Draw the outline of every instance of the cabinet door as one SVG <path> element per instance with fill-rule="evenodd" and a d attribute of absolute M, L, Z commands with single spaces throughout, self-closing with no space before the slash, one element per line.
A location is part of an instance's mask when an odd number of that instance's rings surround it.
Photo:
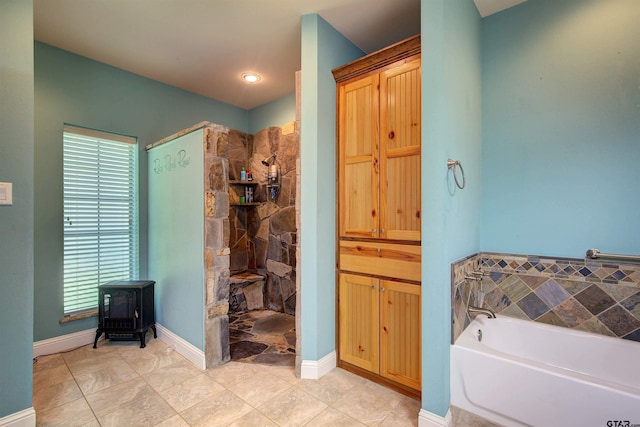
<path fill-rule="evenodd" d="M 421 240 L 421 83 L 420 60 L 416 59 L 384 71 L 380 77 L 380 228 L 382 238 L 417 241 Z"/>
<path fill-rule="evenodd" d="M 340 85 L 339 93 L 339 221 L 339 236 L 350 237 L 378 237 L 378 174 L 378 107 L 379 101 L 378 74 Z"/>
<path fill-rule="evenodd" d="M 340 359 L 351 364 L 375 373 L 379 373 L 379 318 L 378 314 L 379 292 L 379 279 L 349 274 L 340 274 L 339 305 L 339 341 Z"/>
<path fill-rule="evenodd" d="M 380 375 L 418 390 L 421 390 L 421 289 L 419 285 L 384 280 L 380 280 L 380 331 L 381 335 L 380 358 Z"/>

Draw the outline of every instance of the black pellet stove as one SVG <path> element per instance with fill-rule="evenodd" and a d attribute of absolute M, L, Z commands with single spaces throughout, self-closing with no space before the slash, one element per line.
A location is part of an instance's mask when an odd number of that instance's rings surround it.
<path fill-rule="evenodd" d="M 140 349 L 145 347 L 145 336 L 149 328 L 153 330 L 154 338 L 157 338 L 155 323 L 154 302 L 154 287 L 155 281 L 113 281 L 98 286 L 99 300 L 99 321 L 93 347 L 95 348 L 99 338 L 104 332 L 106 338 L 112 340 L 140 340 Z"/>

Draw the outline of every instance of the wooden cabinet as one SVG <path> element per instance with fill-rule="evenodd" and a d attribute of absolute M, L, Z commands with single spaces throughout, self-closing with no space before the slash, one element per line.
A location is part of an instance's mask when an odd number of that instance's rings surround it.
<path fill-rule="evenodd" d="M 420 286 L 413 284 L 354 274 L 340 273 L 339 294 L 340 303 L 339 312 L 339 352 L 341 360 L 352 365 L 416 390 L 420 390 L 421 368 Z"/>
<path fill-rule="evenodd" d="M 338 160 L 339 215 L 339 235 L 345 237 L 390 239 L 420 241 L 421 205 L 420 192 L 421 130 L 420 121 L 421 113 L 420 56 L 415 54 L 363 75 L 359 75 L 338 82 Z"/>
<path fill-rule="evenodd" d="M 338 233 L 337 238 L 338 272 L 338 345 L 340 366 L 414 394 L 419 393 L 421 386 L 421 93 L 420 37 L 417 36 L 333 70 L 337 85 L 337 211 Z"/>

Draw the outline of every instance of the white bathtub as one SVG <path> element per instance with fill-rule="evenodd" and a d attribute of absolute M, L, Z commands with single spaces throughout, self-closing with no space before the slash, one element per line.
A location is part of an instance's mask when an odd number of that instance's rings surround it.
<path fill-rule="evenodd" d="M 640 343 L 501 316 L 491 320 L 480 315 L 466 328 L 451 348 L 451 404 L 506 426 L 572 427 L 576 426 L 599 427 L 640 424 Z M 478 330 L 482 330 L 482 342 L 477 339 Z M 628 423 L 615 424 L 619 419 Z"/>

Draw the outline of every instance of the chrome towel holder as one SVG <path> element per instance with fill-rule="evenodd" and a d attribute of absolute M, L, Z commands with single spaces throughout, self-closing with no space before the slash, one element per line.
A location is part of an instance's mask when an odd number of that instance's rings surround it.
<path fill-rule="evenodd" d="M 610 254 L 602 253 L 597 249 L 593 248 L 586 251 L 586 257 L 592 259 L 604 258 L 624 260 L 632 261 L 636 262 L 640 262 L 640 256 L 631 255 L 615 254 Z"/>
<path fill-rule="evenodd" d="M 453 170 L 453 174 L 456 185 L 459 189 L 464 189 L 464 188 L 466 184 L 466 180 L 463 167 L 462 166 L 459 160 L 448 159 L 447 161 L 447 165 L 448 169 L 452 169 Z M 460 184 L 457 173 L 457 168 L 459 168 L 462 176 L 462 184 Z"/>

